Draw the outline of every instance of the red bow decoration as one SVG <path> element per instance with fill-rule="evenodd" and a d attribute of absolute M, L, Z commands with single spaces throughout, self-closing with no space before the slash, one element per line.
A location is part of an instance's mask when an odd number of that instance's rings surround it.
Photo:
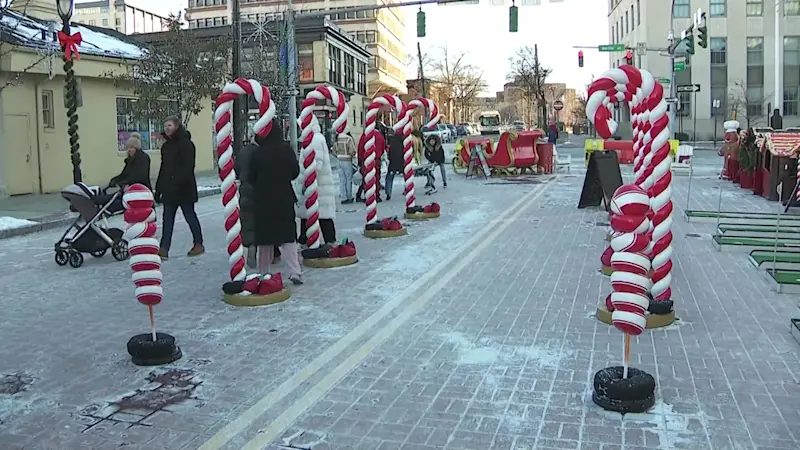
<path fill-rule="evenodd" d="M 78 51 L 78 46 L 80 46 L 82 42 L 82 37 L 80 32 L 69 35 L 60 30 L 57 35 L 59 43 L 63 49 L 65 60 L 70 61 L 74 59 L 80 59 L 80 55 Z"/>

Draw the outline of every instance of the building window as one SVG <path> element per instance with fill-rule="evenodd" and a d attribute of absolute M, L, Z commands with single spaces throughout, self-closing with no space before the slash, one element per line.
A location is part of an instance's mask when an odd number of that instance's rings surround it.
<path fill-rule="evenodd" d="M 636 19 L 637 25 L 637 26 L 641 24 L 641 11 L 640 0 L 637 0 L 636 3 L 636 15 L 637 21 Z"/>
<path fill-rule="evenodd" d="M 365 96 L 367 92 L 366 79 L 366 63 L 358 61 L 357 66 L 358 64 L 357 75 L 357 86 L 356 88 L 359 93 Z"/>
<path fill-rule="evenodd" d="M 115 24 L 116 26 L 120 26 L 121 24 L 121 19 L 119 18 L 115 18 Z"/>
<path fill-rule="evenodd" d="M 690 117 L 692 110 L 692 99 L 693 93 L 682 92 L 677 94 L 679 102 L 677 108 L 677 116 L 682 117 Z M 690 67 L 686 67 L 688 69 L 680 72 L 675 72 L 675 79 L 676 85 L 692 85 L 692 80 Z M 689 55 L 687 55 L 687 66 L 690 66 Z"/>
<path fill-rule="evenodd" d="M 328 81 L 334 84 L 342 85 L 341 62 L 342 57 L 341 54 L 341 49 L 329 44 L 329 56 L 328 61 L 329 77 Z"/>
<path fill-rule="evenodd" d="M 632 4 L 630 10 L 631 26 L 631 30 L 633 30 L 635 29 L 634 12 L 634 7 Z"/>
<path fill-rule="evenodd" d="M 298 81 L 301 83 L 309 83 L 314 81 L 314 61 L 313 44 L 298 44 L 298 51 L 297 63 L 298 71 Z"/>
<path fill-rule="evenodd" d="M 137 133 L 141 136 L 142 150 L 159 150 L 164 141 L 160 133 L 164 130 L 162 121 L 146 120 L 137 120 L 134 115 L 135 105 L 138 99 L 126 97 L 116 97 L 116 118 L 117 124 L 118 152 L 126 151 L 126 142 L 130 137 L 132 133 Z M 173 114 L 177 114 L 178 110 L 177 102 L 171 101 L 168 110 Z"/>
<path fill-rule="evenodd" d="M 93 26 L 96 25 L 96 21 L 94 20 L 89 20 L 88 22 L 88 26 L 89 25 Z"/>
<path fill-rule="evenodd" d="M 710 17 L 722 17 L 726 16 L 726 0 L 710 0 Z"/>
<path fill-rule="evenodd" d="M 747 68 L 746 91 L 746 105 L 747 117 L 751 118 L 763 115 L 764 85 L 764 41 L 763 37 L 755 37 L 753 38 L 747 38 Z"/>
<path fill-rule="evenodd" d="M 355 60 L 354 56 L 345 53 L 344 58 L 344 87 L 350 89 L 355 89 Z"/>
<path fill-rule="evenodd" d="M 109 23 L 108 19 L 102 19 L 102 25 L 105 27 L 107 27 Z"/>
<path fill-rule="evenodd" d="M 711 101 L 717 98 L 720 102 L 720 109 L 712 109 L 712 115 L 719 115 L 727 118 L 727 97 L 728 89 L 727 82 L 728 78 L 727 71 L 727 42 L 726 38 L 710 38 L 710 57 L 711 63 L 710 86 Z"/>
<path fill-rule="evenodd" d="M 611 31 L 611 43 L 616 43 L 616 39 L 615 28 L 612 24 Z"/>
<path fill-rule="evenodd" d="M 376 69 L 377 67 L 377 56 L 370 56 L 369 59 L 369 64 L 368 68 L 371 69 Z"/>
<path fill-rule="evenodd" d="M 691 14 L 690 0 L 674 0 L 673 9 L 673 14 L 674 18 L 689 18 Z"/>
<path fill-rule="evenodd" d="M 45 129 L 51 129 L 55 128 L 54 112 L 53 91 L 51 90 L 41 90 L 41 96 L 42 124 Z"/>
<path fill-rule="evenodd" d="M 629 20 L 628 13 L 626 10 L 625 15 L 625 34 L 627 35 L 629 32 Z"/>
<path fill-rule="evenodd" d="M 784 65 L 783 69 L 784 81 L 784 90 L 783 113 L 787 116 L 796 116 L 800 115 L 800 36 L 788 36 L 784 38 Z"/>
<path fill-rule="evenodd" d="M 747 0 L 746 7 L 746 16 L 763 16 L 763 0 Z"/>
<path fill-rule="evenodd" d="M 221 26 L 222 24 L 222 17 L 216 17 L 212 20 L 214 21 L 214 26 Z"/>
<path fill-rule="evenodd" d="M 800 0 L 784 0 L 784 16 L 796 16 L 800 15 Z"/>

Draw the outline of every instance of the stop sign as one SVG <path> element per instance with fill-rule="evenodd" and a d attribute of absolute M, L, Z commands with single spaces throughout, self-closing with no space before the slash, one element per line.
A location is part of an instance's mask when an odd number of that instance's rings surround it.
<path fill-rule="evenodd" d="M 563 109 L 564 107 L 564 105 L 562 101 L 558 100 L 553 103 L 553 109 L 557 111 L 559 111 Z"/>

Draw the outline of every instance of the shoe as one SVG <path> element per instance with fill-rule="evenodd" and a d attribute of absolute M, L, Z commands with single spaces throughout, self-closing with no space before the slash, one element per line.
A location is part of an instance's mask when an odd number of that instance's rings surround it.
<path fill-rule="evenodd" d="M 341 201 L 341 204 L 345 205 L 346 204 L 350 204 L 354 203 L 354 199 L 347 199 L 349 200 L 345 200 Z"/>
<path fill-rule="evenodd" d="M 300 285 L 304 284 L 301 275 L 291 275 L 287 278 L 295 285 Z"/>
<path fill-rule="evenodd" d="M 272 262 L 273 265 L 276 265 L 280 263 L 281 259 L 281 257 L 279 256 L 274 256 Z"/>
<path fill-rule="evenodd" d="M 389 195 L 386 197 L 386 201 L 390 201 L 391 199 L 391 195 Z"/>
<path fill-rule="evenodd" d="M 361 203 L 365 203 L 366 201 L 366 200 L 362 198 L 358 198 L 356 201 L 356 202 Z"/>
<path fill-rule="evenodd" d="M 383 201 L 379 196 L 376 201 L 378 202 L 376 203 L 381 203 Z"/>
<path fill-rule="evenodd" d="M 158 250 L 158 256 L 159 256 L 161 260 L 165 260 L 169 259 L 168 252 L 169 251 L 162 248 Z"/>
<path fill-rule="evenodd" d="M 205 251 L 203 244 L 195 244 L 190 250 L 187 254 L 187 256 L 191 257 L 203 255 Z"/>
<path fill-rule="evenodd" d="M 444 183 L 443 186 L 445 189 L 447 187 L 447 183 Z"/>

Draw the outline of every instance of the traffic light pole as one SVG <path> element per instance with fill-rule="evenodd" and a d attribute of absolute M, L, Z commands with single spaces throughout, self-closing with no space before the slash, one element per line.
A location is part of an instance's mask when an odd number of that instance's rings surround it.
<path fill-rule="evenodd" d="M 675 41 L 674 28 L 674 8 L 675 0 L 672 0 L 670 8 L 670 24 L 668 38 L 668 52 L 670 63 L 670 79 L 669 98 L 672 99 L 676 98 L 677 94 L 675 63 L 675 58 L 677 45 Z M 669 106 L 669 116 L 670 124 L 674 125 L 676 116 L 677 104 L 670 103 Z"/>

